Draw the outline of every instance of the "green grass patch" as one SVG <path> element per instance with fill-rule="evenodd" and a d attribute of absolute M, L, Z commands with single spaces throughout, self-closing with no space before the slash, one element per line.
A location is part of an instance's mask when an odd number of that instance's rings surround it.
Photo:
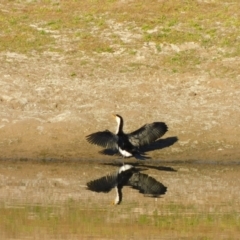
<path fill-rule="evenodd" d="M 24 16 L 14 16 L 10 17 L 5 14 L 0 14 L 0 23 L 2 27 L 2 30 L 0 38 L 0 51 L 8 51 L 13 52 L 26 53 L 30 51 L 41 51 L 45 50 L 53 44 L 53 39 L 50 34 L 43 30 L 38 30 L 25 23 L 28 21 L 28 17 Z"/>
<path fill-rule="evenodd" d="M 195 236 L 202 235 L 202 231 L 205 231 L 203 235 L 211 238 L 212 234 L 220 234 L 226 232 L 232 235 L 239 234 L 240 229 L 239 218 L 239 213 L 234 211 L 230 213 L 221 212 L 221 206 L 217 207 L 215 212 L 211 213 L 207 212 L 199 212 L 197 208 L 193 206 L 176 205 L 172 203 L 168 205 L 163 206 L 163 211 L 156 209 L 150 214 L 146 212 L 152 207 L 144 207 L 146 213 L 140 213 L 133 211 L 136 205 L 122 206 L 110 206 L 103 208 L 99 206 L 87 205 L 84 206 L 71 200 L 70 202 L 60 206 L 41 206 L 36 205 L 14 206 L 5 207 L 2 205 L 0 209 L 1 218 L 0 219 L 0 231 L 2 235 L 11 238 L 15 238 L 21 236 L 27 237 L 42 236 L 46 239 L 51 236 L 55 238 L 73 235 L 78 237 L 89 236 L 100 236 L 110 238 L 116 238 L 116 231 L 118 232 L 117 236 L 123 238 L 130 235 L 134 232 L 134 236 L 147 237 L 149 234 L 156 235 L 160 229 L 162 234 L 169 234 L 173 231 L 177 233 L 179 237 L 187 233 L 190 236 Z"/>
<path fill-rule="evenodd" d="M 116 30 L 114 32 L 114 26 L 109 23 L 110 20 L 114 24 L 123 24 L 122 28 L 132 32 L 142 34 L 142 38 L 135 39 L 131 45 L 124 45 L 125 48 L 132 48 L 132 44 L 138 44 L 140 48 L 145 41 L 152 41 L 158 44 L 163 42 L 180 44 L 186 42 L 192 41 L 197 42 L 206 47 L 216 46 L 223 47 L 231 47 L 239 44 L 238 38 L 240 31 L 239 9 L 239 1 L 219 1 L 209 4 L 192 1 L 183 2 L 181 1 L 166 1 L 160 2 L 156 0 L 147 1 L 132 1 L 127 4 L 116 1 L 98 1 L 73 1 L 21 1 L 18 5 L 13 2 L 5 1 L 4 9 L 0 12 L 0 21 L 3 31 L 0 38 L 1 44 L 1 51 L 5 50 L 21 52 L 36 50 L 42 51 L 48 49 L 50 45 L 55 45 L 56 48 L 63 48 L 63 46 L 57 45 L 53 35 L 58 34 L 60 39 L 62 37 L 67 38 L 71 44 L 76 45 L 77 50 L 84 50 L 90 53 L 93 51 L 102 52 L 111 52 L 115 50 L 110 45 L 116 43 L 123 45 Z M 100 34 L 107 31 L 108 40 L 104 39 Z M 49 30 L 58 31 L 58 33 L 49 32 Z M 30 27 L 35 24 L 36 28 Z M 150 32 L 155 29 L 156 31 Z"/>
<path fill-rule="evenodd" d="M 41 1 L 22 1 L 18 2 L 3 0 L 3 8 L 0 12 L 0 23 L 2 27 L 0 38 L 0 52 L 14 52 L 26 54 L 40 54 L 44 52 L 58 52 L 71 62 L 79 58 L 88 56 L 95 59 L 102 59 L 102 55 L 108 53 L 106 60 L 112 57 L 111 64 L 104 64 L 103 68 L 113 67 L 116 63 L 120 68 L 121 73 L 139 71 L 139 67 L 131 67 L 127 61 L 135 61 L 134 58 L 141 56 L 151 57 L 152 61 L 159 62 L 159 66 L 171 73 L 193 72 L 197 73 L 203 64 L 206 71 L 213 67 L 223 69 L 221 60 L 225 58 L 238 57 L 240 53 L 240 45 L 239 41 L 240 31 L 240 16 L 239 12 L 240 2 L 236 0 L 220 0 L 210 3 L 195 1 L 183 1 L 177 0 L 163 1 L 151 0 L 147 2 L 143 0 L 126 2 L 111 0 L 95 1 L 53 1 L 49 0 Z M 229 68 L 219 73 L 220 78 L 225 71 L 234 79 L 239 75 L 237 68 L 233 71 Z M 212 55 L 212 59 L 207 59 L 209 64 L 204 64 L 206 60 L 202 56 Z M 173 46 L 172 50 L 168 50 Z"/>

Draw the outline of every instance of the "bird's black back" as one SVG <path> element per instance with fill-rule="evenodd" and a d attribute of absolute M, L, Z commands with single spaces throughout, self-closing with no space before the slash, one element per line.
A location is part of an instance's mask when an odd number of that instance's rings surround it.
<path fill-rule="evenodd" d="M 121 188 L 126 185 L 127 185 L 127 184 L 129 180 L 132 176 L 133 174 L 136 170 L 133 168 L 131 169 L 129 169 L 122 172 L 118 174 L 118 187 Z"/>
<path fill-rule="evenodd" d="M 135 147 L 131 144 L 127 135 L 123 133 L 119 133 L 121 134 L 118 134 L 118 141 L 117 143 L 119 148 L 123 149 L 121 150 L 127 150 L 125 151 L 131 152 L 135 150 Z"/>

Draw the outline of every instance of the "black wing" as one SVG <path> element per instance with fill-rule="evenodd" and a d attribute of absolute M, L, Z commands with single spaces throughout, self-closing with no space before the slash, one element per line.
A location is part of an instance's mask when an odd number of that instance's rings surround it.
<path fill-rule="evenodd" d="M 117 185 L 117 175 L 116 173 L 112 173 L 98 179 L 88 182 L 87 185 L 88 189 L 92 191 L 99 192 L 103 192 L 107 193 L 108 192 Z"/>
<path fill-rule="evenodd" d="M 110 149 L 116 149 L 117 147 L 118 136 L 107 130 L 105 130 L 105 131 L 93 133 L 87 136 L 86 135 L 86 139 L 89 143 L 101 146 L 102 147 Z"/>
<path fill-rule="evenodd" d="M 168 129 L 167 125 L 163 122 L 154 122 L 150 124 L 146 124 L 137 130 L 129 134 L 128 133 L 129 140 L 133 146 L 138 147 L 146 145 L 151 143 L 155 141 L 166 133 Z"/>
<path fill-rule="evenodd" d="M 152 177 L 151 177 L 146 174 L 140 173 L 136 173 L 129 179 L 128 184 L 128 185 L 135 189 L 139 190 L 139 192 L 149 196 L 156 197 L 165 193 L 167 189 L 164 185 Z"/>

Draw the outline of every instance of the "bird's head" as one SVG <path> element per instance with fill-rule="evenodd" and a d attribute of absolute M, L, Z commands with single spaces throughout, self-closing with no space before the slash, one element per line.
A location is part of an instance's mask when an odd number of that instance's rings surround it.
<path fill-rule="evenodd" d="M 117 197 L 113 200 L 115 201 L 112 201 L 112 205 L 119 205 L 120 203 L 119 199 Z"/>
<path fill-rule="evenodd" d="M 118 114 L 112 114 L 112 115 L 115 119 L 117 122 L 123 121 L 123 118 Z"/>

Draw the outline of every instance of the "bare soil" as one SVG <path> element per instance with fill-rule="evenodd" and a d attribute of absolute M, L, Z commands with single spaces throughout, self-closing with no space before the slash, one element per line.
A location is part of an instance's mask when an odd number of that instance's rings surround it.
<path fill-rule="evenodd" d="M 64 59 L 62 55 L 46 54 L 35 56 L 27 56 L 14 53 L 0 53 L 1 86 L 0 91 L 0 138 L 1 158 L 20 158 L 95 159 L 99 158 L 98 152 L 99 148 L 88 144 L 85 139 L 86 135 L 96 131 L 108 129 L 114 131 L 116 123 L 111 117 L 111 113 L 118 113 L 125 118 L 125 132 L 134 130 L 148 122 L 163 121 L 169 126 L 169 130 L 161 139 L 177 137 L 178 141 L 171 146 L 148 153 L 154 159 L 170 160 L 183 159 L 219 160 L 223 161 L 239 160 L 240 152 L 239 144 L 240 130 L 239 126 L 240 112 L 240 89 L 239 80 L 233 80 L 228 75 L 217 77 L 208 72 L 202 71 L 190 73 L 170 73 L 159 66 L 155 68 L 157 61 L 157 56 L 152 60 L 154 65 L 146 68 L 146 63 L 150 60 L 147 52 L 138 65 L 123 71 L 132 61 L 138 62 L 135 56 L 126 63 L 125 56 L 120 60 L 113 56 L 95 56 L 92 66 L 79 65 L 77 59 L 71 65 L 68 58 Z M 234 71 L 238 71 L 239 59 L 233 59 L 223 60 L 222 64 L 235 69 Z M 72 71 L 77 75 L 71 76 Z M 213 67 L 212 71 L 219 71 Z"/>

